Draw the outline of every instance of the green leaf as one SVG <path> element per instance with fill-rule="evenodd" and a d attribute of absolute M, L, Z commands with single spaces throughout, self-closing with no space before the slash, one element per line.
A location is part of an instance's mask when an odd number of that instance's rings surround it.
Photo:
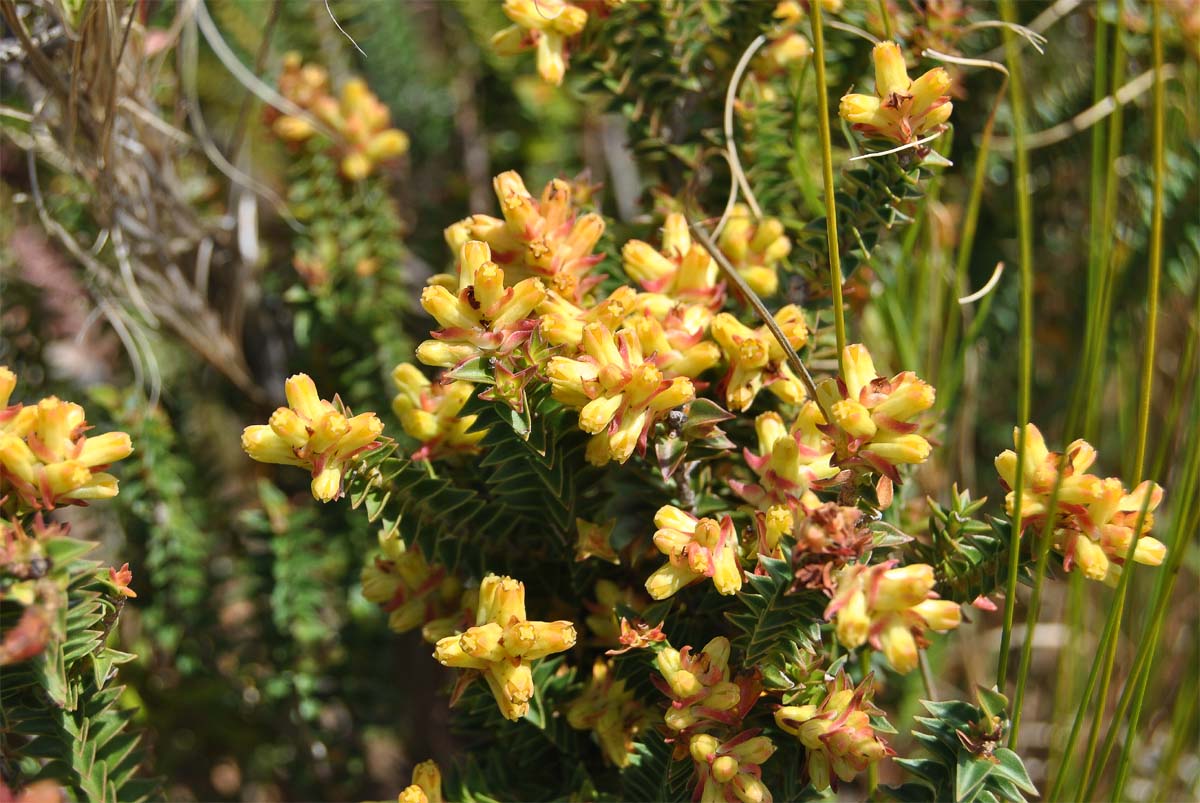
<path fill-rule="evenodd" d="M 1006 779 L 1023 791 L 1032 795 L 1037 795 L 1037 790 L 1029 776 L 1020 757 L 1013 751 L 1007 748 L 997 748 L 994 753 L 999 762 L 995 769 L 995 773 Z"/>
<path fill-rule="evenodd" d="M 995 765 L 985 759 L 979 759 L 964 750 L 959 752 L 956 768 L 955 799 L 961 803 L 969 803 L 976 798 Z"/>

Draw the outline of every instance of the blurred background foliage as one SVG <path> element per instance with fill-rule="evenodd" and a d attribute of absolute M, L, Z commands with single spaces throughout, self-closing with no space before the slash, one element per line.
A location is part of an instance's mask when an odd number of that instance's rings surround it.
<path fill-rule="evenodd" d="M 445 677 L 416 632 L 397 636 L 360 592 L 359 573 L 376 540 L 371 526 L 346 506 L 313 506 L 304 480 L 246 461 L 235 433 L 270 413 L 288 374 L 303 369 L 354 407 L 386 413 L 391 369 L 429 328 L 414 300 L 427 277 L 450 263 L 442 228 L 472 212 L 494 212 L 491 176 L 515 168 L 533 188 L 556 176 L 585 177 L 610 225 L 601 248 L 612 254 L 628 236 L 655 241 L 660 212 L 674 203 L 719 216 L 732 179 L 721 134 L 725 93 L 738 55 L 772 23 L 773 3 L 684 0 L 626 4 L 586 32 L 560 89 L 542 82 L 529 59 L 495 56 L 487 39 L 508 23 L 497 2 L 240 0 L 0 3 L 4 13 L 0 59 L 0 361 L 20 373 L 24 393 L 88 400 L 92 423 L 128 430 L 138 450 L 120 468 L 122 493 L 112 506 L 72 513 L 77 527 L 102 535 L 106 554 L 132 564 L 138 599 L 124 607 L 115 646 L 138 657 L 122 668 L 123 702 L 136 709 L 148 766 L 170 800 L 388 799 L 406 785 L 412 764 L 430 756 L 449 763 L 465 743 L 446 728 Z M 1150 69 L 1147 3 L 1019 3 L 1021 18 L 1049 38 L 1044 53 L 1023 50 L 1031 130 L 1052 133 L 1031 155 L 1037 276 L 1033 419 L 1049 434 L 1072 420 L 1099 449 L 1112 473 L 1127 472 L 1143 327 L 1151 183 L 1149 93 L 1143 80 L 1116 116 L 1093 120 L 1085 110 Z M 925 491 L 944 498 L 952 477 L 1000 510 L 991 457 L 1010 444 L 1015 405 L 1018 282 L 1010 268 L 983 302 L 960 309 L 954 299 L 986 284 L 998 262 L 1016 265 L 1009 106 L 1000 102 L 974 241 L 963 250 L 963 221 L 981 136 L 1004 80 L 995 70 L 956 68 L 954 131 L 936 146 L 955 166 L 925 173 L 918 185 L 892 162 L 846 163 L 858 146 L 847 130 L 833 131 L 852 332 L 888 367 L 916 369 L 939 388 L 944 459 L 925 466 L 907 500 L 919 520 Z M 1168 500 L 1198 491 L 1171 485 L 1197 422 L 1197 335 L 1200 264 L 1200 130 L 1196 2 L 1165 2 L 1168 59 L 1164 271 L 1149 475 L 1168 487 Z M 747 76 L 735 112 L 736 135 L 748 178 L 767 214 L 780 218 L 795 242 L 783 290 L 795 302 L 820 302 L 826 261 L 812 69 Z M 340 180 L 335 162 L 318 147 L 285 148 L 270 132 L 258 93 L 274 85 L 290 50 L 326 67 L 335 86 L 362 75 L 411 142 L 406 156 L 354 186 Z M 1198 554 L 1190 544 L 1155 666 L 1131 796 L 1175 799 L 1197 795 Z M 1074 578 L 1049 590 L 1035 662 L 1021 751 L 1040 786 L 1083 678 L 1110 592 Z M 1111 332 L 1092 376 L 1080 348 L 1086 323 L 1093 137 L 1107 148 L 1115 137 L 1110 226 L 1094 232 L 1112 256 Z M 946 52 L 985 54 L 1001 42 L 997 29 L 964 24 L 998 16 L 989 2 L 889 2 L 898 38 Z M 940 686 L 963 691 L 990 680 L 1000 620 L 980 613 L 962 638 L 930 652 Z M 828 31 L 829 91 L 841 93 L 868 71 L 870 44 L 843 30 Z M 902 734 L 921 713 L 917 680 L 886 690 Z M 849 2 L 836 19 L 883 36 L 878 4 Z M 835 358 L 826 320 L 812 352 L 818 368 Z M 313 283 L 300 257 L 315 253 L 330 279 Z M 1148 599 L 1154 575 L 1139 573 L 1130 596 Z M 54 81 L 66 82 L 76 109 L 56 99 Z M 1101 53 L 1118 78 L 1092 76 Z"/>

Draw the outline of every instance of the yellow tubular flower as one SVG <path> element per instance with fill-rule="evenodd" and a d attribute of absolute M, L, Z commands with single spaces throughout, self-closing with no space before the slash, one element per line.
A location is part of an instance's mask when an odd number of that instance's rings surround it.
<path fill-rule="evenodd" d="M 456 252 L 472 238 L 488 244 L 497 263 L 502 264 L 511 280 L 536 277 L 545 281 L 550 289 L 567 299 L 578 302 L 601 280 L 592 270 L 603 257 L 593 252 L 605 228 L 603 218 L 594 213 L 581 214 L 575 199 L 579 189 L 560 179 L 554 179 L 546 185 L 540 198 L 534 198 L 516 171 L 508 171 L 495 177 L 493 184 L 504 219 L 476 214 L 448 227 L 445 232 L 446 241 Z"/>
<path fill-rule="evenodd" d="M 443 803 L 440 768 L 432 759 L 417 764 L 413 769 L 412 784 L 400 793 L 398 797 L 398 803 Z"/>
<path fill-rule="evenodd" d="M 606 759 L 612 764 L 622 768 L 628 765 L 632 756 L 634 738 L 646 723 L 645 710 L 622 680 L 614 679 L 611 659 L 597 658 L 594 664 L 592 677 L 581 696 L 569 703 L 566 709 L 567 723 L 576 730 L 590 730 L 594 733 Z"/>
<path fill-rule="evenodd" d="M 432 339 L 424 341 L 417 349 L 417 359 L 428 365 L 454 369 L 475 357 L 503 357 L 527 340 L 536 326 L 536 319 L 529 317 L 545 297 L 545 290 L 539 279 L 526 279 L 509 288 L 505 284 L 505 272 L 491 261 L 491 251 L 487 244 L 479 241 L 469 241 L 461 247 L 457 295 L 441 285 L 429 285 L 423 291 L 421 301 L 423 307 L 442 327 L 432 333 Z"/>
<path fill-rule="evenodd" d="M 531 662 L 548 655 L 570 649 L 576 642 L 575 628 L 570 621 L 543 622 L 526 620 L 524 584 L 509 577 L 493 575 L 485 577 L 480 587 L 476 624 L 464 633 L 444 638 L 437 642 L 434 657 L 444 665 L 456 668 L 476 670 L 482 673 L 503 715 L 514 721 L 525 715 L 533 692 Z"/>
<path fill-rule="evenodd" d="M 718 343 L 728 364 L 727 374 L 722 381 L 727 405 L 736 412 L 748 409 L 759 391 L 765 387 L 784 402 L 797 404 L 805 398 L 805 388 L 786 363 L 783 349 L 765 324 L 752 330 L 728 313 L 721 313 L 714 318 L 711 327 L 712 338 Z M 792 348 L 799 351 L 808 341 L 807 327 L 800 309 L 794 305 L 787 305 L 776 312 L 774 317 Z"/>
<path fill-rule="evenodd" d="M 809 779 L 819 793 L 837 784 L 833 776 L 850 783 L 859 774 L 884 757 L 895 754 L 878 735 L 870 722 L 870 716 L 883 713 L 869 702 L 873 691 L 871 678 L 866 679 L 854 689 L 844 670 L 827 683 L 825 697 L 819 705 L 785 706 L 775 711 L 775 721 L 780 729 L 798 738 L 806 749 Z"/>
<path fill-rule="evenodd" d="M 845 566 L 838 575 L 834 597 L 825 612 L 825 619 L 836 617 L 835 632 L 843 646 L 852 650 L 869 642 L 874 649 L 882 651 L 894 669 L 902 675 L 912 671 L 918 664 L 918 648 L 928 645 L 924 635 L 927 630 L 944 631 L 956 628 L 961 620 L 961 611 L 955 602 L 939 600 L 933 590 L 935 579 L 932 567 L 920 563 L 896 569 L 896 560 L 870 566 L 859 564 Z"/>
<path fill-rule="evenodd" d="M 693 242 L 684 215 L 671 212 L 664 221 L 661 252 L 641 240 L 629 240 L 622 249 L 622 259 L 626 273 L 649 292 L 664 295 L 677 301 L 703 305 L 713 311 L 719 310 L 724 299 L 725 287 L 719 280 L 719 268 L 712 256 L 698 243 Z"/>
<path fill-rule="evenodd" d="M 819 408 L 812 400 L 805 402 L 790 429 L 786 428 L 778 413 L 769 412 L 759 415 L 755 422 L 759 448 L 757 455 L 748 449 L 743 450 L 745 461 L 759 477 L 759 483 L 755 484 L 731 480 L 729 484 L 742 498 L 763 511 L 772 505 L 784 506 L 784 512 L 801 517 L 821 503 L 811 491 L 813 487 L 836 476 L 840 470 L 831 463 L 835 447 L 819 429 L 825 422 Z"/>
<path fill-rule="evenodd" d="M 418 549 L 406 549 L 404 543 L 395 535 L 386 536 L 380 532 L 380 552 L 361 573 L 363 595 L 369 601 L 379 605 L 389 614 L 389 627 L 397 633 L 403 633 L 424 625 L 431 620 L 451 614 L 455 610 L 461 591 L 461 584 L 441 566 L 429 564 Z"/>
<path fill-rule="evenodd" d="M 479 451 L 478 443 L 486 435 L 486 431 L 470 431 L 478 416 L 459 416 L 460 412 L 475 390 L 470 382 L 456 381 L 433 384 L 411 363 L 402 363 L 393 370 L 392 376 L 399 393 L 393 400 L 392 408 L 406 433 L 423 444 L 412 456 L 416 460 L 443 458 L 455 454 L 473 454 Z"/>
<path fill-rule="evenodd" d="M 772 296 L 778 291 L 778 264 L 790 253 L 791 243 L 784 233 L 782 222 L 773 218 L 767 218 L 755 223 L 748 206 L 737 204 L 718 239 L 718 246 L 754 291 L 761 296 Z"/>
<path fill-rule="evenodd" d="M 865 464 L 896 481 L 900 480 L 896 465 L 923 463 L 928 457 L 932 449 L 927 439 L 918 433 L 919 424 L 911 420 L 934 405 L 935 389 L 911 372 L 902 372 L 889 380 L 878 375 L 870 353 L 860 344 L 846 346 L 843 355 L 843 375 L 838 379 L 827 379 L 818 388 L 818 394 L 833 420 L 827 430 L 832 434 L 839 462 Z"/>
<path fill-rule="evenodd" d="M 1063 556 L 1063 567 L 1069 571 L 1077 565 L 1087 578 L 1113 584 L 1119 578 L 1131 542 L 1137 538 L 1133 560 L 1147 565 L 1160 565 L 1165 556 L 1166 546 L 1148 534 L 1154 526 L 1153 512 L 1161 502 L 1163 489 L 1154 482 L 1145 481 L 1129 494 L 1119 478 L 1103 478 L 1086 472 L 1097 458 L 1096 450 L 1084 440 L 1075 440 L 1064 453 L 1050 452 L 1040 431 L 1031 423 L 1025 429 L 1025 456 L 1021 494 L 1021 531 L 1042 532 L 1049 512 L 1051 498 L 1060 470 L 1062 474 L 1052 531 L 1053 545 Z M 1010 518 L 1015 508 L 1017 452 L 1006 450 L 996 457 L 995 464 L 1007 491 L 1006 507 Z M 1020 430 L 1014 427 L 1014 445 L 1020 444 Z M 1144 505 L 1146 512 L 1139 531 L 1136 526 Z"/>
<path fill-rule="evenodd" d="M 842 98 L 839 110 L 840 116 L 869 137 L 888 140 L 902 145 L 911 143 L 925 135 L 941 129 L 952 114 L 952 105 L 947 94 L 951 81 L 948 73 L 941 67 L 930 70 L 915 81 L 909 79 L 903 56 L 897 43 L 886 41 L 875 46 L 873 53 L 876 75 L 876 95 L 848 94 Z"/>
<path fill-rule="evenodd" d="M 15 499 L 18 510 L 50 510 L 60 505 L 85 504 L 89 501 L 115 497 L 118 492 L 118 480 L 102 470 L 130 455 L 133 449 L 129 435 L 120 431 L 88 437 L 84 410 L 80 405 L 48 396 L 34 405 L 9 404 L 17 382 L 16 374 L 0 365 L 0 500 L 9 495 Z"/>
<path fill-rule="evenodd" d="M 710 518 L 699 519 L 668 504 L 656 512 L 655 523 L 659 527 L 654 536 L 655 546 L 670 560 L 647 578 L 646 589 L 654 599 L 659 600 L 672 596 L 682 588 L 706 577 L 711 578 L 720 594 L 732 595 L 742 587 L 742 571 L 738 558 L 738 539 L 732 520 L 727 514 L 720 523 Z"/>
<path fill-rule="evenodd" d="M 695 765 L 699 779 L 694 799 L 704 803 L 739 800 L 745 803 L 771 803 L 772 795 L 761 779 L 761 765 L 772 756 L 776 748 L 768 736 L 754 735 L 758 731 L 745 731 L 722 744 L 719 739 L 709 734 L 694 734 L 689 743 L 689 752 Z"/>
<path fill-rule="evenodd" d="M 670 410 L 695 399 L 695 391 L 691 381 L 685 377 L 666 379 L 652 361 L 645 359 L 635 332 L 626 328 L 614 335 L 609 328 L 600 323 L 589 323 L 584 329 L 581 343 L 584 353 L 577 359 L 553 356 L 547 365 L 547 374 L 553 386 L 554 398 L 580 410 L 579 427 L 593 436 L 587 450 L 587 459 L 595 465 L 604 465 L 612 459 L 624 464 L 638 447 L 643 449 L 656 421 L 666 416 Z"/>
<path fill-rule="evenodd" d="M 261 462 L 296 466 L 308 469 L 313 477 L 311 489 L 315 498 L 325 503 L 341 496 L 343 476 L 358 462 L 362 454 L 378 446 L 383 424 L 373 412 L 348 417 L 349 412 L 336 399 L 332 402 L 321 399 L 311 378 L 305 374 L 296 374 L 285 382 L 285 391 L 289 406 L 278 408 L 267 425 L 252 425 L 245 428 L 242 437 L 242 447 L 252 459 Z"/>
<path fill-rule="evenodd" d="M 584 9 L 561 0 L 505 0 L 503 11 L 515 24 L 496 33 L 492 38 L 492 47 L 499 55 L 510 56 L 533 48 L 537 51 L 537 70 L 544 81 L 559 86 L 564 78 L 567 59 L 567 39 L 579 34 L 587 24 L 588 15 Z"/>

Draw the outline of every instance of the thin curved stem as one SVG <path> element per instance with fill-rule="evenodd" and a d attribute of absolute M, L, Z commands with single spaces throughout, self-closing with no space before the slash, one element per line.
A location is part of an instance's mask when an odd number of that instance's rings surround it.
<path fill-rule="evenodd" d="M 735 68 L 726 92 L 724 112 L 724 130 L 728 158 L 734 178 L 756 219 L 761 220 L 762 211 L 752 191 L 741 164 L 736 145 L 734 130 L 734 109 L 738 88 L 745 71 L 754 55 L 767 42 L 766 35 L 759 35 L 750 44 L 743 53 Z M 719 236 L 719 227 L 715 234 Z"/>

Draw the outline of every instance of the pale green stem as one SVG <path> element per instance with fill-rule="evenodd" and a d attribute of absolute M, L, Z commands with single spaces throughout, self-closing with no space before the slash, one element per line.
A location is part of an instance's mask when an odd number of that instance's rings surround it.
<path fill-rule="evenodd" d="M 1022 489 L 1025 469 L 1025 425 L 1030 419 L 1032 368 L 1033 265 L 1033 234 L 1028 155 L 1025 145 L 1025 89 L 1019 61 L 1020 48 L 1018 35 L 1009 27 L 1004 32 L 1007 65 L 1010 75 L 1013 138 L 1015 155 L 1014 169 L 1019 245 L 1020 301 L 1020 324 L 1018 415 L 1017 461 L 1014 481 L 1013 529 L 1010 545 L 1004 619 L 997 673 L 997 688 L 1003 693 L 1005 684 L 1015 608 L 1020 559 Z M 1001 15 L 1008 23 L 1015 23 L 1016 16 L 1014 0 L 1000 0 Z"/>
<path fill-rule="evenodd" d="M 1147 445 L 1155 350 L 1159 286 L 1161 274 L 1164 207 L 1165 151 L 1165 89 L 1163 81 L 1155 81 L 1153 95 L 1153 201 L 1151 225 L 1150 261 L 1147 337 L 1143 366 L 1141 407 L 1139 411 L 1138 449 L 1135 475 L 1140 479 L 1144 466 Z M 1132 746 L 1135 741 L 1145 692 L 1150 673 L 1148 661 L 1156 647 L 1167 600 L 1176 576 L 1172 574 L 1164 590 L 1164 611 L 1160 613 L 1151 629 L 1150 641 L 1141 645 L 1142 657 L 1147 663 L 1143 676 L 1137 682 L 1138 686 L 1128 724 L 1126 740 L 1119 762 L 1114 790 L 1115 799 L 1120 799 L 1128 772 Z M 1154 0 L 1152 8 L 1152 46 L 1154 69 L 1159 72 L 1163 64 L 1163 49 L 1161 29 L 1161 0 Z M 1113 730 L 1118 729 L 1120 718 L 1115 718 Z M 1183 488 L 1195 488 L 1193 482 L 1184 484 Z M 1175 544 L 1175 552 L 1182 553 L 1181 545 Z M 1195 460 L 1196 450 L 1194 446 L 1190 459 Z M 1134 682 L 1131 677 L 1126 686 Z"/>
<path fill-rule="evenodd" d="M 1165 116 L 1163 81 L 1157 81 L 1154 90 L 1154 115 L 1153 138 L 1154 179 L 1148 273 L 1146 335 L 1141 368 L 1134 475 L 1134 484 L 1142 482 L 1148 440 L 1150 407 L 1152 401 L 1162 255 L 1163 215 L 1163 182 L 1165 170 L 1163 131 Z M 1107 692 L 1115 664 L 1116 646 L 1115 640 L 1105 657 L 1100 694 L 1085 757 L 1083 778 L 1088 778 L 1107 701 Z M 1115 622 L 1115 630 L 1119 632 L 1130 581 L 1134 568 L 1133 559 L 1140 531 L 1140 521 L 1125 555 L 1124 568 L 1109 615 Z M 1156 70 L 1162 66 L 1162 46 L 1156 5 L 1154 16 L 1153 45 Z"/>
<path fill-rule="evenodd" d="M 1116 164 L 1121 155 L 1122 139 L 1123 107 L 1119 104 L 1110 117 L 1107 138 L 1107 170 L 1102 224 L 1099 230 L 1101 250 L 1099 255 L 1096 324 L 1090 335 L 1092 348 L 1088 351 L 1087 374 L 1085 378 L 1083 424 L 1084 437 L 1092 437 L 1098 412 L 1099 388 L 1102 382 L 1104 360 L 1107 350 L 1108 325 L 1110 318 L 1116 258 L 1112 244 L 1116 223 L 1120 180 Z M 1126 68 L 1126 53 L 1123 42 L 1121 24 L 1114 27 L 1114 54 L 1112 64 L 1111 87 L 1119 87 L 1123 84 Z M 1123 0 L 1117 0 L 1117 18 L 1123 14 L 1124 6 Z"/>
<path fill-rule="evenodd" d="M 830 277 L 839 373 L 841 372 L 846 336 L 842 289 L 843 279 L 841 270 L 832 153 L 821 5 L 819 1 L 809 3 L 814 46 L 813 60 L 816 72 L 816 83 L 817 109 L 822 160 Z"/>

